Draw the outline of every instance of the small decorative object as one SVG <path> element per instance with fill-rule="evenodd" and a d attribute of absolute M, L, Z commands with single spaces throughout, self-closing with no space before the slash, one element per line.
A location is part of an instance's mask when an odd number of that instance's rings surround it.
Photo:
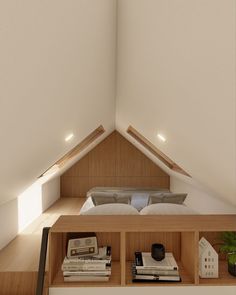
<path fill-rule="evenodd" d="M 84 233 L 79 236 L 80 237 L 69 239 L 68 241 L 67 252 L 67 256 L 68 258 L 72 258 L 88 256 L 93 256 L 98 254 L 98 246 L 97 239 L 95 235 L 90 233 Z"/>
<path fill-rule="evenodd" d="M 228 267 L 228 271 L 231 275 L 236 276 L 236 232 L 228 231 L 230 232 L 223 232 L 221 238 L 223 243 L 221 247 L 220 246 L 220 251 L 224 253 L 227 253 Z"/>
<path fill-rule="evenodd" d="M 156 260 L 156 261 L 160 261 L 164 259 L 165 257 L 165 249 L 164 245 L 156 243 L 154 244 L 152 244 L 151 253 L 152 258 Z"/>
<path fill-rule="evenodd" d="M 218 278 L 218 254 L 209 242 L 203 237 L 202 237 L 199 242 L 199 276 L 202 278 Z"/>

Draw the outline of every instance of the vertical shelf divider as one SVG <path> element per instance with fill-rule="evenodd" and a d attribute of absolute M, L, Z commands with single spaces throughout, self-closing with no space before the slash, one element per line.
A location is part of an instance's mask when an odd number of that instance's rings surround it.
<path fill-rule="evenodd" d="M 120 256 L 121 274 L 121 286 L 125 286 L 126 284 L 126 233 L 125 231 L 121 231 L 120 234 Z"/>
<path fill-rule="evenodd" d="M 195 275 L 195 284 L 198 285 L 199 285 L 199 231 L 195 231 L 195 271 L 194 269 Z"/>

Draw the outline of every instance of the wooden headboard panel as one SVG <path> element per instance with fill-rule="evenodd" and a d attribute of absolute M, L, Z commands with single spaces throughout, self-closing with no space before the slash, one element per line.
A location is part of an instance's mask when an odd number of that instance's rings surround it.
<path fill-rule="evenodd" d="M 170 177 L 165 172 L 142 153 L 120 134 L 116 130 L 92 150 L 69 169 L 61 176 L 61 197 L 82 197 L 86 196 L 86 192 L 93 187 L 98 186 L 116 186 L 139 187 L 154 187 L 169 188 L 170 184 Z"/>

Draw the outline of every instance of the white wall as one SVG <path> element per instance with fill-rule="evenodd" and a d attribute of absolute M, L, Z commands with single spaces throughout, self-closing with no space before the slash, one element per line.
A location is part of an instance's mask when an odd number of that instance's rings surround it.
<path fill-rule="evenodd" d="M 50 181 L 43 184 L 42 185 L 42 211 L 44 211 L 51 206 L 55 202 L 60 198 L 60 177 L 54 177 L 56 178 L 52 178 Z"/>
<path fill-rule="evenodd" d="M 60 177 L 56 177 L 45 183 L 37 182 L 31 186 L 16 199 L 8 202 L 0 206 L 0 226 L 1 230 L 0 241 L 0 250 L 8 244 L 16 235 L 22 231 L 35 219 L 43 212 L 53 204 L 60 196 Z"/>
<path fill-rule="evenodd" d="M 15 199 L 0 206 L 0 229 L 1 227 L 0 236 L 0 250 L 12 240 L 16 235 L 18 231 L 18 211 L 17 200 Z"/>
<path fill-rule="evenodd" d="M 125 132 L 130 123 L 147 138 L 191 175 L 197 182 L 201 183 L 211 191 L 215 192 L 228 202 L 236 204 L 236 141 L 235 56 L 236 49 L 235 42 L 235 0 L 118 0 L 118 72 L 116 125 L 118 129 Z M 166 144 L 161 143 L 156 136 L 159 131 L 167 137 Z"/>
<path fill-rule="evenodd" d="M 170 187 L 171 191 L 176 192 L 181 192 L 188 193 L 185 203 L 187 206 L 191 208 L 197 212 L 201 214 L 236 214 L 236 207 L 219 197 L 213 192 L 208 192 L 206 188 L 201 186 L 193 181 L 187 182 L 182 180 L 175 176 L 170 176 Z"/>
<path fill-rule="evenodd" d="M 147 156 L 151 160 L 156 164 L 163 170 L 170 175 L 170 191 L 175 192 L 188 193 L 185 204 L 196 211 L 201 214 L 236 214 L 236 206 L 232 204 L 223 198 L 219 194 L 193 179 L 185 176 L 181 174 L 177 173 L 170 169 L 164 164 L 159 160 L 151 153 L 124 131 L 125 130 L 120 129 L 119 132 L 137 148 Z"/>
<path fill-rule="evenodd" d="M 69 0 L 34 1 L 28 0 L 18 1 L 1 0 L 0 5 L 0 121 L 1 148 L 0 159 L 1 164 L 0 175 L 0 204 L 15 198 L 34 182 L 38 176 L 70 149 L 101 124 L 109 131 L 114 128 L 115 71 L 116 9 L 116 0 Z M 65 143 L 64 138 L 70 131 L 76 135 L 71 143 Z"/>

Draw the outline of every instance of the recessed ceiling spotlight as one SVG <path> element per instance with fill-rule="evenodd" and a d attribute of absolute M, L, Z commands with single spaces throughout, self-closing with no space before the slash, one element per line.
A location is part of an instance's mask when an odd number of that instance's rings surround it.
<path fill-rule="evenodd" d="M 67 142 L 71 140 L 74 136 L 74 134 L 73 133 L 69 134 L 69 135 L 65 137 L 65 141 Z"/>
<path fill-rule="evenodd" d="M 158 133 L 157 135 L 159 139 L 163 142 L 166 142 L 166 139 L 162 134 Z"/>

